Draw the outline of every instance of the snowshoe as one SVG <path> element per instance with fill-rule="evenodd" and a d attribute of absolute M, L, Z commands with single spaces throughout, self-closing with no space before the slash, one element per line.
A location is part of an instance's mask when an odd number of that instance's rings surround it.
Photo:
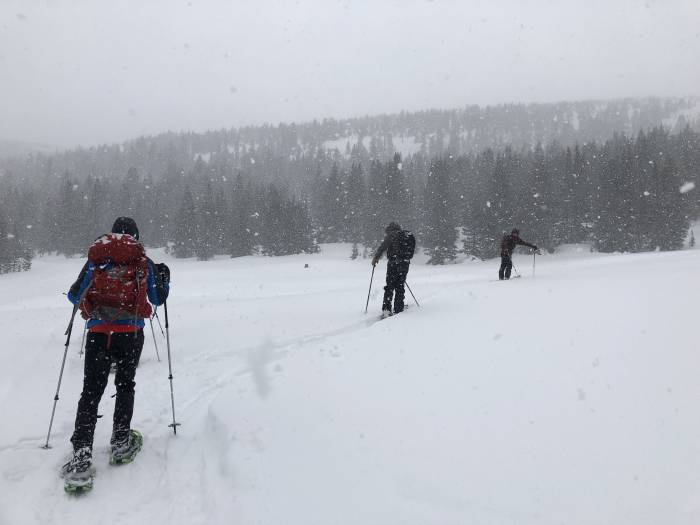
<path fill-rule="evenodd" d="M 110 457 L 110 464 L 115 465 L 128 463 L 132 462 L 139 451 L 141 450 L 143 442 L 143 438 L 140 432 L 132 429 L 129 433 L 127 439 L 122 442 L 113 443 L 112 445 Z"/>
<path fill-rule="evenodd" d="M 491 282 L 505 282 L 521 278 L 522 276 L 518 274 L 519 275 L 514 275 L 507 279 L 495 279 L 489 281 Z"/>
<path fill-rule="evenodd" d="M 61 476 L 64 480 L 64 488 L 67 493 L 74 494 L 79 494 L 87 492 L 91 490 L 93 485 L 94 475 L 91 458 L 91 451 L 89 447 L 84 447 L 75 451 L 72 458 L 65 464 L 61 467 Z"/>
<path fill-rule="evenodd" d="M 385 319 L 393 315 L 391 311 L 392 310 L 383 310 L 380 316 L 380 320 L 383 319 Z"/>

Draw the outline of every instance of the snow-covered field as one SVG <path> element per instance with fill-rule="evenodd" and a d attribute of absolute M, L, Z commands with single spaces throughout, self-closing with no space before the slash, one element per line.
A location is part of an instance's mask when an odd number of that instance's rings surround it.
<path fill-rule="evenodd" d="M 104 395 L 95 443 L 96 487 L 86 497 L 67 497 L 56 472 L 66 458 L 82 379 L 79 325 L 71 342 L 50 450 L 42 450 L 61 361 L 70 306 L 63 295 L 84 262 L 48 256 L 37 260 L 29 273 L 0 276 L 0 521 L 1 525 L 48 524 L 349 524 L 608 524 L 700 524 L 700 345 L 697 331 L 700 251 L 602 256 L 575 250 L 539 259 L 534 279 L 529 256 L 515 256 L 523 279 L 495 283 L 498 262 L 468 262 L 438 268 L 415 262 L 408 279 L 422 306 L 377 323 L 384 263 L 375 277 L 369 316 L 363 313 L 370 271 L 368 260 L 350 261 L 348 246 L 326 246 L 322 254 L 276 258 L 221 259 L 205 263 L 165 258 L 173 272 L 170 314 L 178 436 L 171 434 L 167 362 L 157 362 L 150 330 L 137 376 L 137 398 L 133 423 L 145 436 L 145 446 L 134 464 L 117 467 L 107 465 L 114 385 Z M 157 334 L 162 357 L 166 354 L 164 340 Z"/>

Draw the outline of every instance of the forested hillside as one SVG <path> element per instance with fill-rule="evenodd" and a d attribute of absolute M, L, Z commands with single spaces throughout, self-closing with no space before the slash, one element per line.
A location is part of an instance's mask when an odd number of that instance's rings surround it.
<path fill-rule="evenodd" d="M 0 161 L 0 272 L 27 268 L 33 252 L 83 253 L 91 240 L 108 228 L 116 215 L 132 215 L 140 225 L 143 241 L 150 246 L 168 246 L 176 256 L 207 259 L 216 254 L 243 255 L 257 252 L 272 255 L 316 251 L 318 242 L 348 241 L 371 249 L 380 241 L 385 223 L 393 219 L 416 232 L 419 243 L 437 264 L 454 259 L 458 251 L 481 258 L 493 256 L 501 233 L 518 224 L 524 235 L 550 250 L 563 243 L 590 242 L 599 251 L 635 251 L 680 249 L 690 221 L 698 216 L 697 178 L 700 171 L 700 99 L 628 99 L 604 102 L 515 105 L 415 113 L 192 133 L 171 133 L 135 139 L 124 144 L 84 148 L 52 154 L 41 153 Z"/>

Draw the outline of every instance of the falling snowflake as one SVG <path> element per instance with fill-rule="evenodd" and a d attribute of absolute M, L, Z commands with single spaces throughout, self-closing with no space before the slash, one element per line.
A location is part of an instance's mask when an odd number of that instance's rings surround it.
<path fill-rule="evenodd" d="M 684 183 L 679 189 L 680 193 L 684 194 L 688 192 L 693 190 L 695 187 L 695 183 L 691 181 Z"/>

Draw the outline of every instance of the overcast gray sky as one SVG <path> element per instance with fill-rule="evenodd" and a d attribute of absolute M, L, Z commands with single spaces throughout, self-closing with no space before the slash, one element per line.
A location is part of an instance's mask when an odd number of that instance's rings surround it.
<path fill-rule="evenodd" d="M 93 145 L 171 130 L 201 130 L 267 122 L 274 123 L 463 105 L 655 95 L 700 95 L 700 0 L 484 0 L 367 0 L 231 1 L 217 0 L 0 0 L 0 138 L 46 143 L 55 146 Z"/>

